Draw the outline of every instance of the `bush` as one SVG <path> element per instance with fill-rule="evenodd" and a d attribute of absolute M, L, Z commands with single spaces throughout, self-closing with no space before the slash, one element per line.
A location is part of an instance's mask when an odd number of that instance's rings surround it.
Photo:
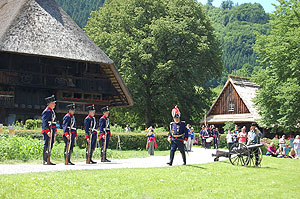
<path fill-rule="evenodd" d="M 231 131 L 235 129 L 235 123 L 233 122 L 225 122 L 225 124 L 223 128 L 224 129 L 224 133 L 227 134 L 227 131 L 230 130 L 231 130 Z"/>
<path fill-rule="evenodd" d="M 28 129 L 37 129 L 42 127 L 42 120 L 37 120 L 39 119 L 35 120 L 29 119 L 27 120 L 26 120 L 25 124 L 25 128 Z"/>
<path fill-rule="evenodd" d="M 42 146 L 43 144 L 41 140 L 26 137 L 10 136 L 12 137 L 5 135 L 1 135 L 0 138 L 0 161 L 7 160 L 21 160 L 25 161 L 31 159 L 41 159 L 42 149 L 43 151 Z"/>

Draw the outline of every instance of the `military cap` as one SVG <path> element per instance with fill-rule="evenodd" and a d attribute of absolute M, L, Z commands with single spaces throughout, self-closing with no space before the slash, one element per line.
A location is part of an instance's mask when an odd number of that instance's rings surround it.
<path fill-rule="evenodd" d="M 70 104 L 65 107 L 69 110 L 75 110 L 75 103 L 71 104 Z"/>
<path fill-rule="evenodd" d="M 88 111 L 95 111 L 95 107 L 93 103 L 92 105 L 86 107 Z"/>
<path fill-rule="evenodd" d="M 109 110 L 108 106 L 104 107 L 100 110 L 103 112 L 109 112 Z"/>
<path fill-rule="evenodd" d="M 49 104 L 52 102 L 56 102 L 55 96 L 53 94 L 52 96 L 45 98 L 46 103 Z"/>

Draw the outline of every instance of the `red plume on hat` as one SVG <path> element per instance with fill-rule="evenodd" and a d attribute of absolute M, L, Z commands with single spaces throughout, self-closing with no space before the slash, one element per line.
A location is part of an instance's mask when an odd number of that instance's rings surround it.
<path fill-rule="evenodd" d="M 180 117 L 180 112 L 176 104 L 175 108 L 173 108 L 171 113 L 173 118 L 178 117 Z"/>

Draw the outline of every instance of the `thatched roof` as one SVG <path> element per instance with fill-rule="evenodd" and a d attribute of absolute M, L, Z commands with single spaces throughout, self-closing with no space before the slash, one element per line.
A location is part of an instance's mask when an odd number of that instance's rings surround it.
<path fill-rule="evenodd" d="M 68 59 L 102 63 L 110 64 L 114 63 L 83 31 L 58 5 L 55 0 L 1 0 L 0 9 L 0 50 L 3 51 L 14 52 L 35 55 L 40 55 Z"/>
<path fill-rule="evenodd" d="M 43 56 L 64 59 L 109 65 L 110 70 L 109 71 L 112 75 L 111 80 L 118 91 L 125 95 L 128 105 L 132 105 L 133 101 L 128 91 L 112 61 L 82 30 L 59 6 L 55 0 L 0 0 L 0 51 L 39 56 Z"/>
<path fill-rule="evenodd" d="M 217 98 L 206 115 L 207 115 L 207 123 L 222 123 L 231 121 L 234 122 L 254 122 L 261 118 L 256 109 L 253 100 L 257 93 L 259 86 L 252 82 L 247 78 L 240 77 L 234 76 L 229 76 L 229 77 L 222 91 Z M 212 115 L 211 113 L 214 107 L 219 99 L 226 88 L 230 83 L 232 84 L 238 95 L 241 99 L 248 109 L 250 113 L 234 114 L 228 114 Z M 200 121 L 202 122 L 200 123 L 204 123 L 204 119 Z"/>

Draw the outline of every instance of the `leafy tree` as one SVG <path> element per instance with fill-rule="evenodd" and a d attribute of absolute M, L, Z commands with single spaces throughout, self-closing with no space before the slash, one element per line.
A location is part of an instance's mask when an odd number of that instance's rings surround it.
<path fill-rule="evenodd" d="M 265 35 L 259 34 L 256 42 L 255 49 L 259 56 L 259 61 L 264 68 L 255 76 L 255 79 L 260 86 L 260 89 L 256 101 L 257 107 L 262 118 L 260 122 L 263 126 L 276 128 L 280 131 L 292 131 L 299 130 L 300 116 L 300 108 L 299 104 L 300 100 L 300 21 L 300 2 L 297 0 L 291 0 L 289 1 L 281 0 L 279 6 L 276 6 L 276 11 L 271 16 L 270 24 L 272 25 L 272 30 L 270 35 Z"/>
<path fill-rule="evenodd" d="M 193 122 L 199 122 L 201 116 L 210 104 L 211 91 L 202 84 L 212 78 L 220 76 L 222 71 L 221 52 L 220 46 L 214 34 L 210 21 L 205 15 L 201 4 L 191 0 L 120 0 L 110 0 L 105 3 L 104 7 L 92 13 L 84 31 L 113 59 L 118 67 L 120 73 L 134 98 L 135 104 L 132 108 L 124 109 L 125 112 L 130 111 L 129 115 L 135 115 L 143 123 L 148 126 L 154 123 L 164 124 L 170 121 L 170 110 L 177 104 L 181 111 L 183 118 Z M 122 112 L 118 114 L 124 116 L 123 120 L 128 120 Z"/>

